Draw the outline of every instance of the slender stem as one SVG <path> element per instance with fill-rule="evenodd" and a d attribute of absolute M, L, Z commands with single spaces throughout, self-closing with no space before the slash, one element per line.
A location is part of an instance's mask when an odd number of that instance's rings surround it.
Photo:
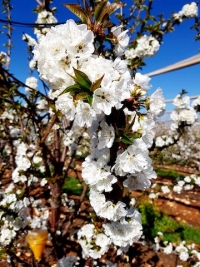
<path fill-rule="evenodd" d="M 41 142 L 44 143 L 50 132 L 57 118 L 57 116 L 55 113 L 52 117 L 51 121 L 42 138 Z"/>
<path fill-rule="evenodd" d="M 44 2 L 39 1 L 41 0 L 36 0 L 36 2 L 37 2 L 39 6 L 44 7 Z"/>
<path fill-rule="evenodd" d="M 58 130 L 54 130 L 54 155 L 56 164 L 59 165 L 60 159 L 60 149 L 59 134 L 59 130 L 57 129 Z M 60 171 L 59 170 L 57 171 L 56 172 L 56 173 Z"/>
<path fill-rule="evenodd" d="M 11 19 L 11 11 L 12 9 L 11 4 L 11 0 L 6 2 L 7 16 L 8 25 L 7 30 L 8 28 L 7 36 L 8 38 L 7 49 L 8 47 L 7 54 L 10 59 L 11 56 L 12 40 L 11 38 L 12 34 Z M 7 70 L 9 69 L 10 61 L 10 60 L 7 63 L 7 67 L 6 65 Z"/>

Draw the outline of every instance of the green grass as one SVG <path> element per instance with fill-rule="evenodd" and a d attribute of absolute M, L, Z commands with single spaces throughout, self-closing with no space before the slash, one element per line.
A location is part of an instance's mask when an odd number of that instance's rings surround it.
<path fill-rule="evenodd" d="M 196 228 L 189 226 L 185 224 L 179 223 L 174 220 L 165 214 L 160 212 L 151 204 L 147 203 L 144 203 L 139 206 L 139 210 L 142 216 L 142 222 L 144 234 L 148 241 L 154 242 L 154 237 L 158 236 L 157 235 L 157 232 L 162 232 L 163 234 L 163 241 L 176 242 L 178 243 L 184 240 L 189 243 L 193 243 L 200 244 L 200 230 Z"/>
<path fill-rule="evenodd" d="M 0 250 L 0 258 L 1 258 L 5 259 L 7 254 L 6 254 L 5 250 L 1 249 Z"/>
<path fill-rule="evenodd" d="M 65 182 L 63 186 L 64 191 L 67 193 L 75 195 L 81 195 L 83 190 L 83 186 L 80 182 L 78 178 L 76 178 L 68 176 L 65 180 Z M 87 199 L 89 196 L 89 189 L 86 194 Z"/>
<path fill-rule="evenodd" d="M 63 188 L 67 193 L 69 193 L 77 195 L 81 195 L 81 194 L 83 190 L 83 186 L 81 185 L 79 180 L 75 178 L 71 177 L 68 176 L 65 180 L 65 182 Z"/>
<path fill-rule="evenodd" d="M 157 175 L 164 177 L 180 178 L 184 178 L 186 176 L 184 175 L 179 173 L 173 170 L 166 170 L 157 168 L 153 170 L 157 173 Z"/>

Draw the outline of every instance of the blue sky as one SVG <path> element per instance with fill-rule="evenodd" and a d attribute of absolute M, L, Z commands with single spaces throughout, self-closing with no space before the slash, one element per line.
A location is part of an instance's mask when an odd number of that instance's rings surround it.
<path fill-rule="evenodd" d="M 193 24 L 193 19 L 190 19 L 177 26 L 173 33 L 165 35 L 163 44 L 161 45 L 160 49 L 155 56 L 146 60 L 146 65 L 141 72 L 144 74 L 167 66 L 190 57 L 199 53 L 200 45 L 200 41 L 195 41 L 195 31 L 189 29 Z M 163 88 L 165 99 L 173 98 L 183 89 L 189 92 L 189 95 L 195 95 L 200 94 L 200 63 L 198 65 L 152 77 L 151 82 L 153 87 L 152 92 L 159 87 Z M 21 41 L 23 32 L 27 33 L 34 37 L 32 28 L 14 26 L 13 41 L 14 48 L 12 52 L 11 72 L 18 78 L 24 82 L 29 75 L 27 46 L 26 43 Z M 12 21 L 29 22 L 33 23 L 36 19 L 36 15 L 33 11 L 37 4 L 35 0 L 12 0 L 13 11 L 12 16 Z M 180 11 L 183 5 L 190 2 L 183 0 L 154 0 L 153 14 L 165 13 L 165 18 L 169 17 L 172 11 L 176 12 Z M 56 16 L 59 22 L 63 22 L 71 18 L 75 18 L 72 13 L 67 10 L 60 2 L 68 3 L 67 1 L 54 0 L 53 6 L 57 7 Z M 0 51 L 5 51 L 3 44 L 6 42 L 5 35 L 1 34 L 0 37 Z M 1 13 L 0 18 L 5 19 L 4 14 Z M 74 3 L 77 1 L 73 0 L 68 2 L 70 3 Z M 130 3 L 130 0 L 126 2 Z"/>

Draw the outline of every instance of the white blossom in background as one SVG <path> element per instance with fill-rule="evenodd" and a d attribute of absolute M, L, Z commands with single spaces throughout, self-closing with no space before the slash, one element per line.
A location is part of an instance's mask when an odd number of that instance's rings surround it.
<path fill-rule="evenodd" d="M 45 99 L 41 99 L 35 104 L 37 105 L 37 109 L 39 109 L 39 111 L 44 111 L 48 110 L 48 103 Z"/>
<path fill-rule="evenodd" d="M 31 77 L 27 78 L 25 83 L 28 87 L 25 88 L 26 93 L 28 93 L 28 94 L 32 92 L 33 90 L 37 90 L 38 83 L 38 79 L 34 77 Z"/>
<path fill-rule="evenodd" d="M 178 96 L 174 99 L 173 105 L 174 104 L 176 108 L 175 109 L 171 114 L 171 119 L 175 122 L 171 125 L 171 129 L 177 131 L 175 130 L 179 128 L 177 127 L 183 123 L 186 123 L 187 125 L 191 125 L 195 123 L 195 122 L 198 118 L 198 116 L 195 110 L 191 105 L 190 107 L 190 98 L 187 96 L 184 97 L 180 95 L 176 95 Z"/>
<path fill-rule="evenodd" d="M 197 267 L 199 266 L 199 262 L 196 261 L 200 259 L 200 255 L 199 251 L 195 250 L 195 245 L 194 243 L 190 244 L 188 244 L 184 241 L 180 242 L 179 244 L 175 243 L 171 244 L 173 243 L 166 241 L 163 242 L 164 246 L 160 243 L 163 241 L 163 233 L 161 236 L 158 232 L 157 235 L 155 239 L 154 238 L 155 242 L 154 249 L 156 249 L 156 251 L 161 251 L 165 253 L 166 254 L 176 253 L 180 260 L 187 262 L 187 261 L 191 263 L 192 261 L 196 262 L 193 266 Z M 181 267 L 184 265 L 177 265 L 177 267 Z"/>
<path fill-rule="evenodd" d="M 200 177 L 194 174 L 189 175 L 191 176 L 187 176 L 183 179 L 185 180 L 178 180 L 176 185 L 174 185 L 173 190 L 175 192 L 176 192 L 180 194 L 182 190 L 188 191 L 193 189 L 195 185 L 198 186 L 200 186 Z"/>
<path fill-rule="evenodd" d="M 171 136 L 163 135 L 162 136 L 158 136 L 156 139 L 155 143 L 156 147 L 158 147 L 169 146 L 169 145 L 174 143 L 174 141 L 172 137 Z"/>
<path fill-rule="evenodd" d="M 161 186 L 161 189 L 164 194 L 170 193 L 170 190 L 168 186 Z"/>
<path fill-rule="evenodd" d="M 10 57 L 7 55 L 8 54 L 2 51 L 0 53 L 0 65 L 8 66 L 10 63 Z"/>
<path fill-rule="evenodd" d="M 152 36 L 150 36 L 144 35 L 137 39 L 137 44 L 136 48 L 131 48 L 127 50 L 126 49 L 125 56 L 128 61 L 137 57 L 142 58 L 146 57 L 150 57 L 154 55 L 159 49 L 160 45 L 158 41 Z"/>
<path fill-rule="evenodd" d="M 0 243 L 4 246 L 8 246 L 12 240 L 14 237 L 15 239 L 16 234 L 17 234 L 14 230 L 6 229 L 2 228 L 0 234 Z"/>
<path fill-rule="evenodd" d="M 179 21 L 181 23 L 183 21 L 182 17 L 182 13 L 181 15 L 179 11 L 178 13 L 174 13 L 173 16 L 174 19 Z"/>
<path fill-rule="evenodd" d="M 6 110 L 1 114 L 0 118 L 3 120 L 4 120 L 8 119 L 11 123 L 14 119 L 16 114 L 15 113 L 13 110 L 8 110 L 10 111 Z"/>
<path fill-rule="evenodd" d="M 173 14 L 174 19 L 179 21 L 180 23 L 184 20 L 182 19 L 189 18 L 194 18 L 198 16 L 198 7 L 196 3 L 194 2 L 189 3 L 191 4 L 186 4 L 182 7 L 181 11 L 178 12 Z"/>
<path fill-rule="evenodd" d="M 176 185 L 173 187 L 173 191 L 179 194 L 180 194 L 182 190 L 182 186 L 178 185 Z"/>
<path fill-rule="evenodd" d="M 165 145 L 165 141 L 164 140 L 161 136 L 158 136 L 156 139 L 155 143 L 156 147 L 163 147 Z"/>
<path fill-rule="evenodd" d="M 166 104 L 164 103 L 164 99 L 162 90 L 163 89 L 159 88 L 150 96 L 150 98 L 149 102 L 150 100 L 149 106 L 150 106 L 149 110 L 150 114 L 151 114 L 155 117 L 160 116 L 164 113 Z"/>
<path fill-rule="evenodd" d="M 11 242 L 16 236 L 18 231 L 22 229 L 27 225 L 26 208 L 29 204 L 29 203 L 28 199 L 24 199 L 24 201 L 20 200 L 17 199 L 17 195 L 14 192 L 15 188 L 13 185 L 7 192 L 3 192 L 0 196 L 0 210 L 2 206 L 2 210 L 0 213 L 1 228 L 0 229 L 0 245 L 3 247 L 8 246 Z M 7 213 L 5 209 L 5 207 L 7 209 Z"/>
<path fill-rule="evenodd" d="M 42 35 L 47 33 L 52 25 L 51 24 L 56 24 L 58 22 L 56 18 L 53 14 L 52 12 L 46 10 L 42 10 L 42 11 L 38 13 L 38 15 L 37 19 L 35 23 L 38 24 L 43 24 L 37 26 L 39 27 L 34 29 L 34 33 L 36 34 L 38 40 Z M 45 25 L 46 23 L 47 25 Z M 48 25 L 49 23 L 50 25 Z M 45 26 L 47 27 L 44 27 Z"/>
<path fill-rule="evenodd" d="M 40 182 L 40 184 L 42 187 L 46 185 L 48 182 L 46 178 L 43 178 Z"/>
<path fill-rule="evenodd" d="M 28 46 L 35 46 L 37 44 L 36 40 L 29 35 L 25 33 L 24 33 L 22 37 L 22 40 L 26 41 L 28 44 Z"/>
<path fill-rule="evenodd" d="M 194 109 L 199 111 L 200 109 L 200 96 L 199 96 L 192 102 L 192 106 Z"/>
<path fill-rule="evenodd" d="M 185 245 L 185 242 L 184 241 L 180 243 L 179 246 L 177 246 L 175 250 L 176 250 L 177 253 L 178 251 L 179 257 L 182 261 L 187 261 L 187 260 L 189 257 L 188 249 Z"/>
<path fill-rule="evenodd" d="M 174 98 L 173 103 L 176 108 L 183 109 L 188 108 L 190 104 L 190 98 L 189 96 L 185 96 L 183 97 L 179 94 Z"/>
<path fill-rule="evenodd" d="M 196 112 L 193 108 L 189 108 L 191 109 L 184 110 L 179 114 L 181 122 L 182 120 L 183 122 L 185 118 L 185 122 L 189 125 L 193 124 L 198 118 L 198 116 Z"/>
<path fill-rule="evenodd" d="M 21 170 L 26 171 L 31 165 L 31 163 L 27 156 L 27 152 L 28 148 L 27 144 L 26 144 L 22 142 L 17 148 L 17 153 L 15 159 L 16 164 L 18 169 Z"/>
<path fill-rule="evenodd" d="M 168 243 L 164 249 L 163 247 L 163 252 L 166 254 L 171 254 L 173 250 L 173 247 L 171 241 L 169 244 Z"/>
<path fill-rule="evenodd" d="M 194 2 L 189 3 L 191 4 L 187 4 L 183 6 L 181 11 L 178 13 L 182 16 L 188 17 L 191 18 L 198 16 L 198 7 L 196 3 Z"/>
<path fill-rule="evenodd" d="M 48 10 L 44 10 L 40 12 L 39 11 L 38 16 L 36 22 L 38 24 L 43 24 L 47 23 L 52 24 L 57 23 L 57 19 L 53 16 L 52 12 L 46 11 Z"/>

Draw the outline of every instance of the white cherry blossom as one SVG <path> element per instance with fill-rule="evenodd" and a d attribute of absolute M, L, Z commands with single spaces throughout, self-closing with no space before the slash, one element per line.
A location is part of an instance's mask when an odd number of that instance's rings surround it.
<path fill-rule="evenodd" d="M 100 124 L 101 129 L 98 133 L 98 137 L 99 141 L 98 145 L 98 149 L 101 149 L 106 147 L 110 148 L 112 146 L 115 136 L 114 128 L 111 124 L 110 126 L 104 121 L 103 120 Z"/>
<path fill-rule="evenodd" d="M 122 26 L 116 26 L 111 28 L 111 32 L 113 33 L 115 40 L 116 45 L 115 48 L 115 52 L 117 56 L 119 56 L 123 55 L 123 54 L 125 50 L 128 45 L 129 41 L 129 36 L 127 34 L 128 30 L 122 31 Z"/>

